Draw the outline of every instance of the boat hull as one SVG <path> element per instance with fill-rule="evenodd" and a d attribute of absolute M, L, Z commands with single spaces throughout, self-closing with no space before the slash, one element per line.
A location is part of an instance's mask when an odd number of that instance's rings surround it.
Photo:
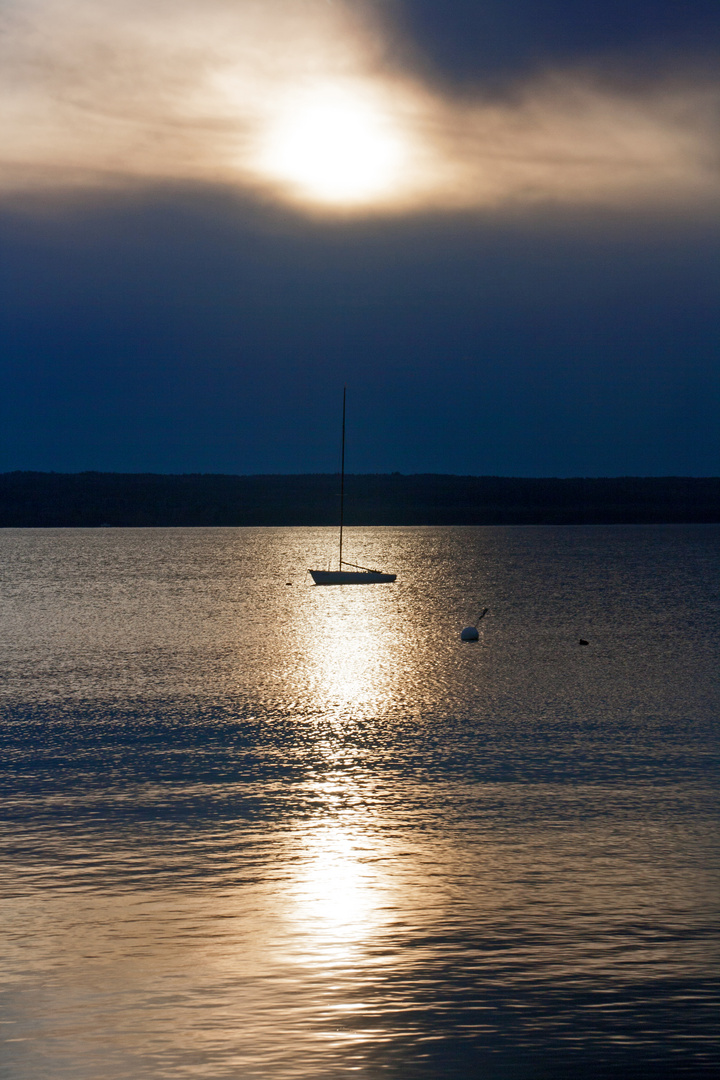
<path fill-rule="evenodd" d="M 388 583 L 396 580 L 396 575 L 373 571 L 326 571 L 309 569 L 315 585 L 371 584 L 376 583 Z"/>

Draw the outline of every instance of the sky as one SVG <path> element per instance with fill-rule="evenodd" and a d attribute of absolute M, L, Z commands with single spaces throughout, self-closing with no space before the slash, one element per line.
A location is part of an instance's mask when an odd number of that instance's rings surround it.
<path fill-rule="evenodd" d="M 348 386 L 348 471 L 535 476 L 720 475 L 720 6 L 714 1 L 524 0 L 141 0 L 0 0 L 0 470 L 263 473 L 337 471 L 342 387 Z"/>

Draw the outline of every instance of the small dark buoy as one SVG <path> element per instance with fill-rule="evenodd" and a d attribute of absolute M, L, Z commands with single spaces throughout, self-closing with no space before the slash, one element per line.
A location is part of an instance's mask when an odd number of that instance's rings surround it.
<path fill-rule="evenodd" d="M 581 638 L 580 637 L 579 642 L 580 646 L 585 646 L 589 645 L 589 641 L 587 639 Z"/>
<path fill-rule="evenodd" d="M 467 642 L 479 641 L 479 633 L 477 625 L 469 626 L 463 629 L 461 633 L 461 640 Z M 489 609 L 485 607 L 479 616 L 477 622 L 479 623 L 486 614 Z"/>

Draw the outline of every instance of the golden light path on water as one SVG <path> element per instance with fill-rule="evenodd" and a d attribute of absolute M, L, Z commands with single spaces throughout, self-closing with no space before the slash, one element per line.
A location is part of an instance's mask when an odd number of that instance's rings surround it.
<path fill-rule="evenodd" d="M 309 734 L 321 756 L 322 766 L 306 795 L 321 808 L 317 816 L 303 823 L 295 876 L 289 884 L 285 914 L 300 950 L 297 960 L 327 973 L 359 971 L 377 938 L 400 907 L 399 882 L 388 872 L 393 863 L 392 843 L 381 842 L 382 820 L 367 807 L 367 777 L 364 788 L 358 782 L 365 769 L 349 767 L 347 744 L 360 720 L 381 725 L 390 711 L 397 679 L 396 628 L 387 621 L 388 602 L 393 597 L 386 587 L 312 589 L 310 611 L 299 614 L 291 629 L 304 660 L 300 672 L 304 687 L 297 688 L 312 704 Z M 338 1004 L 340 1011 L 363 1007 L 358 1001 Z M 404 678 L 413 681 L 412 671 L 405 669 Z"/>
<path fill-rule="evenodd" d="M 411 657 L 409 640 L 406 661 L 401 675 L 397 667 L 397 650 L 404 644 L 397 641 L 397 627 L 383 619 L 387 607 L 373 586 L 356 586 L 355 591 L 329 586 L 323 591 L 335 593 L 326 599 L 322 595 L 314 604 L 313 617 L 295 624 L 298 645 L 305 657 L 302 674 L 314 712 L 318 710 L 327 717 L 336 716 L 339 722 L 352 725 L 354 719 L 373 717 L 380 723 L 392 703 L 397 681 L 413 679 L 413 671 L 406 666 Z"/>

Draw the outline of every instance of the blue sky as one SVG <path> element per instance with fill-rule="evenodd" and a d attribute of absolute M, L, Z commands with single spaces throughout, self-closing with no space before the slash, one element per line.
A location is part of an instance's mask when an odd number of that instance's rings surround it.
<path fill-rule="evenodd" d="M 652 4 L 474 3 L 464 0 L 357 3 L 299 0 L 141 4 L 20 1 L 4 7 L 4 147 L 0 161 L 1 408 L 0 469 L 263 473 L 334 471 L 342 385 L 349 384 L 349 470 L 516 475 L 718 475 L 720 471 L 718 132 L 720 12 L 710 3 Z"/>

